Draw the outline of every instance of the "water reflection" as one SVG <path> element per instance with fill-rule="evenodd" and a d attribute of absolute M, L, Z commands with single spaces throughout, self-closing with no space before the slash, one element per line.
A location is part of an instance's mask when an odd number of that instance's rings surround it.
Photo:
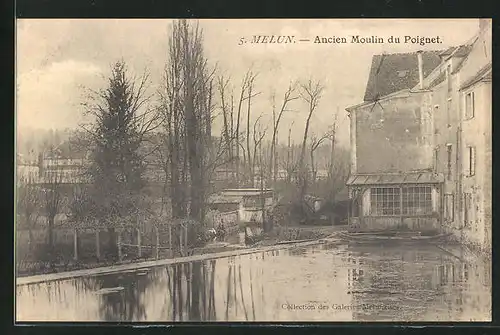
<path fill-rule="evenodd" d="M 457 321 L 464 320 L 482 321 L 491 319 L 491 272 L 489 263 L 466 262 L 443 252 L 432 246 L 396 246 L 386 247 L 351 245 L 321 245 L 316 247 L 264 252 L 246 255 L 117 274 L 21 286 L 17 287 L 17 320 L 41 321 L 277 321 Z"/>

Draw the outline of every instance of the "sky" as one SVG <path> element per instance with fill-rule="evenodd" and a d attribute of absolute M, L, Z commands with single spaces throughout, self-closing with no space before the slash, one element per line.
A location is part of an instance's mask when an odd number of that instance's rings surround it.
<path fill-rule="evenodd" d="M 259 93 L 253 104 L 254 119 L 263 113 L 263 125 L 269 125 L 272 113 L 270 94 L 275 91 L 277 106 L 281 103 L 282 96 L 291 81 L 320 80 L 324 86 L 322 97 L 311 122 L 311 133 L 320 135 L 327 131 L 337 112 L 339 125 L 338 134 L 341 144 L 348 144 L 349 122 L 345 108 L 362 101 L 373 55 L 383 53 L 410 52 L 420 50 L 438 50 L 465 43 L 477 32 L 478 19 L 369 19 L 291 20 L 265 19 L 254 20 L 230 19 L 226 20 L 199 20 L 203 29 L 205 53 L 211 65 L 216 66 L 218 73 L 230 76 L 236 92 L 245 73 L 250 68 L 258 74 L 255 85 Z M 121 59 L 125 60 L 131 72 L 140 75 L 146 67 L 151 74 L 151 93 L 159 85 L 167 54 L 169 30 L 172 21 L 165 19 L 22 19 L 17 21 L 16 84 L 17 125 L 19 134 L 28 129 L 76 128 L 83 120 L 80 104 L 84 100 L 83 87 L 97 89 L 105 86 L 105 77 L 110 73 L 110 64 Z M 280 141 L 285 141 L 288 134 L 287 128 L 292 127 L 292 140 L 298 142 L 303 135 L 308 106 L 296 99 L 284 116 L 280 128 Z M 345 37 L 350 41 L 353 35 L 382 37 L 385 43 L 369 44 L 313 44 L 314 37 Z M 242 37 L 249 41 L 255 35 L 294 35 L 298 43 L 286 44 L 238 44 Z M 386 39 L 391 35 L 400 36 L 440 37 L 442 44 L 389 44 Z M 219 132 L 220 123 L 214 125 L 214 132 Z M 308 42 L 299 42 L 298 39 L 312 39 Z"/>

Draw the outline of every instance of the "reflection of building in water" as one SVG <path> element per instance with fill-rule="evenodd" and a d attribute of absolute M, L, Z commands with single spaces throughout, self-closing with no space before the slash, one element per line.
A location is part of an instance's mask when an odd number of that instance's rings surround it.
<path fill-rule="evenodd" d="M 445 316 L 442 320 L 482 321 L 486 321 L 491 320 L 491 279 L 490 266 L 487 264 L 480 261 L 472 263 L 449 263 L 436 266 L 434 279 L 436 285 L 446 291 L 447 294 L 441 296 L 441 303 L 447 306 L 449 314 L 447 318 Z"/>
<path fill-rule="evenodd" d="M 352 248 L 349 259 L 348 287 L 354 305 L 384 305 L 386 309 L 375 307 L 371 309 L 355 309 L 353 316 L 355 320 L 366 321 L 376 320 L 435 321 L 487 320 L 490 316 L 488 310 L 492 304 L 490 298 L 491 292 L 488 285 L 489 275 L 489 268 L 486 263 L 481 265 L 476 263 L 472 267 L 454 258 L 437 254 L 427 250 L 396 248 L 391 248 L 378 252 L 376 256 L 362 257 L 363 253 L 370 252 L 368 247 L 357 246 Z"/>
<path fill-rule="evenodd" d="M 30 320 L 57 321 L 227 321 L 315 321 L 461 321 L 465 320 L 486 321 L 490 319 L 491 293 L 491 270 L 488 264 L 476 261 L 461 262 L 459 258 L 450 256 L 429 245 L 377 248 L 377 253 L 370 247 L 352 245 L 332 252 L 328 249 L 324 253 L 277 251 L 271 251 L 252 254 L 108 275 L 17 287 L 18 295 L 16 299 L 19 319 Z M 309 306 L 330 305 L 330 311 L 306 310 L 293 307 Z"/>

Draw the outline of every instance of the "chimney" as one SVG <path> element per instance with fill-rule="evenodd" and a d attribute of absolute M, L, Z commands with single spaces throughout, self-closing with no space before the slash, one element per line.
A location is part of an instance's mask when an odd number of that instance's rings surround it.
<path fill-rule="evenodd" d="M 418 65 L 419 77 L 419 88 L 422 89 L 423 89 L 423 82 L 424 78 L 423 71 L 423 66 L 422 51 L 420 50 L 418 51 L 417 52 Z"/>
<path fill-rule="evenodd" d="M 481 32 L 487 29 L 490 23 L 490 19 L 484 18 L 480 18 L 479 21 L 479 28 L 480 32 Z"/>

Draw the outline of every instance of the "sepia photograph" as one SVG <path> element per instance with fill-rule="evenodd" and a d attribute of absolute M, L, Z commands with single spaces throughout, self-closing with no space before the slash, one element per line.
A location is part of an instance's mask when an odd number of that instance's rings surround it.
<path fill-rule="evenodd" d="M 34 322 L 136 322 L 141 323 L 216 322 L 492 322 L 492 19 L 17 19 L 15 52 L 16 108 L 15 171 L 15 323 Z"/>

